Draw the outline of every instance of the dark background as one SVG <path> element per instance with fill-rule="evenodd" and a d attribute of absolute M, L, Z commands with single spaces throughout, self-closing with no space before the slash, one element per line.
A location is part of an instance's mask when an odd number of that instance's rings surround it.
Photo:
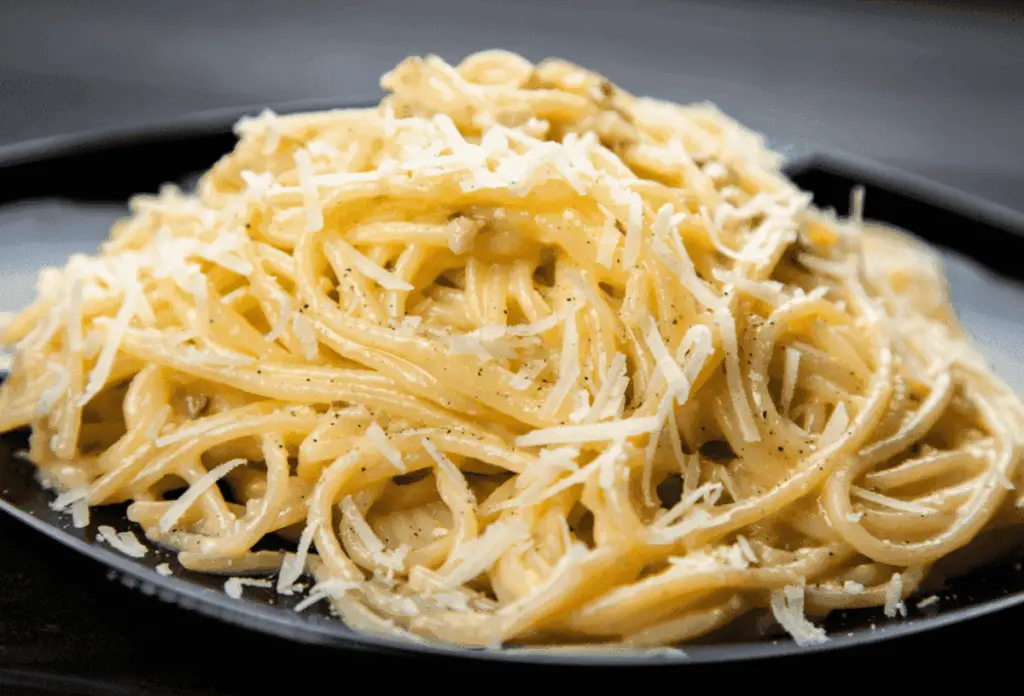
<path fill-rule="evenodd" d="M 0 0 L 0 143 L 101 126 L 144 122 L 213 107 L 313 97 L 348 97 L 377 94 L 377 77 L 407 54 L 433 52 L 453 61 L 474 50 L 498 47 L 519 51 L 533 60 L 556 54 L 592 67 L 633 92 L 684 101 L 711 99 L 785 148 L 846 150 L 920 173 L 1024 211 L 1019 195 L 1024 188 L 1024 7 L 976 0 L 942 2 L 595 0 L 174 0 L 63 0 Z"/>
<path fill-rule="evenodd" d="M 793 155 L 819 150 L 846 151 L 908 169 L 1024 212 L 1024 5 L 964 2 L 720 2 L 573 0 L 303 1 L 181 0 L 170 2 L 0 0 L 0 144 L 86 129 L 153 122 L 196 110 L 315 97 L 344 100 L 377 95 L 377 77 L 407 54 L 433 52 L 453 61 L 474 50 L 501 46 L 535 59 L 557 54 L 598 70 L 633 92 L 683 101 L 708 99 L 769 137 L 772 144 Z M 353 689 L 365 678 L 407 689 L 460 684 L 459 692 L 492 688 L 513 678 L 538 687 L 565 676 L 575 691 L 596 674 L 567 670 L 496 669 L 445 660 L 374 658 L 301 648 L 225 627 L 133 593 L 105 579 L 105 571 L 6 519 L 0 519 L 0 694 L 29 693 L 30 684 L 50 683 L 57 693 L 127 693 L 261 693 L 278 680 L 298 679 L 287 692 Z M 721 668 L 679 669 L 669 673 L 618 671 L 613 674 L 647 690 L 724 683 L 765 688 L 831 688 L 841 682 L 866 689 L 929 673 L 996 673 L 1017 667 L 1002 661 L 1011 651 L 1023 613 L 1011 614 L 843 654 Z M 75 681 L 53 682 L 53 674 Z"/>

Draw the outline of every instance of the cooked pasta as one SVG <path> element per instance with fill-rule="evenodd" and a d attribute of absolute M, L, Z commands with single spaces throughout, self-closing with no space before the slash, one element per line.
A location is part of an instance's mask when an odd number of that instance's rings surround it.
<path fill-rule="evenodd" d="M 77 256 L 40 276 L 38 299 L 5 327 L 4 343 L 15 346 L 12 369 L 0 393 L 0 431 L 31 427 L 29 457 L 61 507 L 128 503 L 127 517 L 192 570 L 236 575 L 277 573 L 277 592 L 296 593 L 305 572 L 316 578 L 299 608 L 324 599 L 354 629 L 471 646 L 589 643 L 671 646 L 713 632 L 754 611 L 769 612 L 802 644 L 827 639 L 812 619 L 842 608 L 881 607 L 895 617 L 935 563 L 984 532 L 1019 521 L 1015 496 L 1024 412 L 1019 401 L 985 366 L 956 322 L 936 255 L 901 233 L 823 212 L 785 178 L 762 140 L 709 105 L 682 106 L 630 95 L 596 74 L 557 59 L 534 65 L 515 55 L 494 51 L 472 55 L 454 68 L 436 57 L 407 59 L 381 80 L 388 94 L 378 107 L 243 119 L 237 145 L 202 177 L 193 195 L 168 186 L 155 196 L 137 196 L 96 257 Z M 238 597 L 245 583 L 232 579 L 227 591 Z"/>

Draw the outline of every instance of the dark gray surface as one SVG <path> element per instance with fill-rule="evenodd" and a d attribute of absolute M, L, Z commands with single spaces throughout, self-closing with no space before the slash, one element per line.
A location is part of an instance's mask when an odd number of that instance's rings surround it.
<path fill-rule="evenodd" d="M 981 3 L 859 2 L 761 2 L 565 0 L 441 0 L 293 1 L 181 0 L 170 2 L 10 0 L 0 4 L 0 143 L 105 125 L 136 123 L 201 109 L 257 102 L 331 96 L 344 98 L 376 92 L 376 78 L 406 54 L 435 52 L 453 61 L 478 48 L 504 47 L 536 59 L 556 54 L 595 68 L 633 92 L 685 101 L 709 99 L 794 153 L 815 149 L 848 151 L 911 170 L 1024 211 L 1024 128 L 1024 6 L 979 10 Z"/>

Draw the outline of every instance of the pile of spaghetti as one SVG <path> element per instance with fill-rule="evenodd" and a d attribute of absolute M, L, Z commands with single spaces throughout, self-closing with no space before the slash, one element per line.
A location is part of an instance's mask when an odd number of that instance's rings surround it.
<path fill-rule="evenodd" d="M 937 257 L 900 233 L 819 211 L 784 176 L 760 139 L 708 105 L 682 106 L 628 94 L 597 75 L 557 59 L 536 65 L 505 52 L 484 52 L 453 67 L 435 57 L 407 59 L 381 80 L 388 95 L 377 108 L 262 116 L 238 123 L 238 146 L 202 177 L 194 196 L 172 189 L 136 198 L 99 253 L 42 273 L 37 302 L 10 320 L 3 339 L 17 348 L 0 400 L 0 430 L 32 426 L 28 456 L 82 525 L 90 507 L 129 502 L 126 515 L 188 568 L 236 575 L 277 573 L 278 592 L 298 592 L 305 572 L 316 581 L 300 606 L 324 599 L 355 629 L 468 645 L 621 642 L 645 646 L 674 644 L 718 630 L 743 615 L 769 612 L 801 643 L 826 639 L 815 619 L 834 609 L 879 606 L 896 616 L 934 563 L 987 531 L 1019 521 L 1015 496 L 1024 412 L 1018 399 L 988 371 L 955 321 Z"/>

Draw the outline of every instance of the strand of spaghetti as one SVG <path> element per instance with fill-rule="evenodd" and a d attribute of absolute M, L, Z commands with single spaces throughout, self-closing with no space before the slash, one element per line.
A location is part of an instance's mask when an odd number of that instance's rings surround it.
<path fill-rule="evenodd" d="M 118 471 L 118 476 L 131 477 L 128 486 L 138 488 L 148 488 L 166 475 L 168 471 L 173 469 L 177 459 L 206 451 L 218 444 L 246 437 L 258 436 L 267 433 L 306 433 L 316 425 L 316 413 L 310 409 L 302 407 L 280 407 L 271 401 L 205 419 L 201 427 L 180 430 L 184 441 L 175 439 L 160 448 L 159 453 L 149 461 L 131 462 L 126 471 Z"/>
<path fill-rule="evenodd" d="M 489 409 L 482 409 L 479 404 L 450 388 L 428 370 L 407 360 L 392 356 L 382 351 L 366 347 L 343 337 L 318 322 L 314 327 L 321 340 L 340 355 L 359 363 L 389 378 L 395 384 L 425 399 L 433 401 L 443 407 L 469 417 L 493 419 L 499 415 Z"/>
<path fill-rule="evenodd" d="M 184 373 L 221 383 L 264 397 L 300 403 L 318 403 L 343 401 L 386 409 L 396 414 L 433 425 L 464 422 L 452 413 L 432 405 L 412 395 L 402 393 L 394 389 L 393 382 L 383 375 L 372 371 L 322 366 L 297 366 L 263 363 L 259 366 L 228 367 L 214 367 L 190 362 L 175 352 L 126 336 L 124 343 L 125 350 L 152 363 L 178 370 Z"/>
<path fill-rule="evenodd" d="M 726 588 L 737 589 L 773 589 L 799 582 L 800 578 L 813 578 L 853 556 L 854 550 L 840 544 L 833 547 L 807 550 L 793 563 L 776 567 L 733 567 L 719 559 L 685 556 L 660 573 L 633 584 L 620 587 L 573 613 L 569 624 L 576 629 L 610 635 L 634 632 L 669 616 L 683 603 L 689 600 L 689 595 L 704 596 L 710 591 Z"/>
<path fill-rule="evenodd" d="M 623 636 L 623 643 L 639 647 L 648 646 L 673 645 L 698 638 L 723 627 L 740 616 L 749 607 L 740 595 L 731 595 L 728 600 L 709 608 L 686 611 L 682 615 L 648 627 L 642 630 Z"/>
<path fill-rule="evenodd" d="M 876 607 L 887 604 L 887 584 L 868 588 L 858 588 L 852 592 L 843 585 L 811 585 L 806 588 L 805 598 L 809 609 L 816 612 L 843 609 L 852 609 Z M 901 573 L 903 588 L 902 596 L 912 595 L 924 578 L 925 573 L 923 567 L 915 567 Z"/>

